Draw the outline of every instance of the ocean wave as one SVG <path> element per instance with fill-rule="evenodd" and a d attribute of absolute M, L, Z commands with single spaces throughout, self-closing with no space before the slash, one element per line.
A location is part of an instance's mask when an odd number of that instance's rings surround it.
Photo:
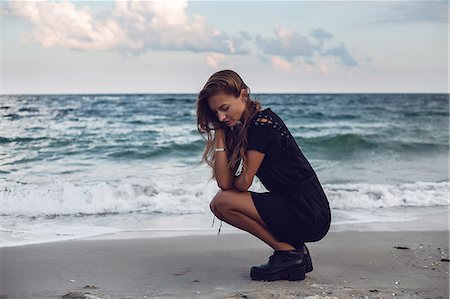
<path fill-rule="evenodd" d="M 0 195 L 3 216 L 26 216 L 30 217 L 43 216 L 50 217 L 74 215 L 95 215 L 124 214 L 133 212 L 148 213 L 180 214 L 187 213 L 199 213 L 207 211 L 208 205 L 204 198 L 198 195 L 204 194 L 202 190 L 194 188 L 178 188 L 174 186 L 170 189 L 170 184 L 158 186 L 151 182 L 146 185 L 140 185 L 122 184 L 118 186 L 114 186 L 105 182 L 89 186 L 78 186 L 68 182 L 60 182 L 53 184 L 38 185 L 32 184 L 15 184 L 1 186 Z"/>
<path fill-rule="evenodd" d="M 449 205 L 449 194 L 450 186 L 448 181 L 442 182 L 421 182 L 407 183 L 392 185 L 360 183 L 338 184 L 330 184 L 326 185 L 326 194 L 330 201 L 330 206 L 335 209 L 342 209 L 344 210 L 356 208 L 368 209 L 379 208 L 399 207 L 422 206 L 430 206 Z"/>
<path fill-rule="evenodd" d="M 394 136 L 386 136 L 382 133 L 338 133 L 328 132 L 328 134 L 322 135 L 319 133 L 312 133 L 294 137 L 298 140 L 301 147 L 318 151 L 325 153 L 328 157 L 332 157 L 336 154 L 349 153 L 355 153 L 364 154 L 365 151 L 379 151 L 384 152 L 393 151 L 400 154 L 408 153 L 409 154 L 419 154 L 426 153 L 430 154 L 436 152 L 449 151 L 448 140 L 437 140 L 430 137 L 429 140 L 416 140 L 406 137 L 399 138 Z"/>
<path fill-rule="evenodd" d="M 325 136 L 305 138 L 303 137 L 298 138 L 301 145 L 308 146 L 315 148 L 319 148 L 327 151 L 329 150 L 334 152 L 351 151 L 357 151 L 374 148 L 378 145 L 375 139 L 377 136 L 376 134 L 370 135 L 364 135 L 352 133 L 345 134 L 336 134 L 329 136 Z"/>
<path fill-rule="evenodd" d="M 0 188 L 0 199 L 2 207 L 2 215 L 6 216 L 45 217 L 53 217 L 73 215 L 98 215 L 138 213 L 177 214 L 204 213 L 209 211 L 209 203 L 218 189 L 215 184 L 193 183 L 178 183 L 165 180 L 153 180 L 143 184 L 122 183 L 117 186 L 104 182 L 93 185 L 75 185 L 69 182 L 58 182 L 50 184 L 35 184 L 1 183 Z M 372 209 L 396 207 L 423 206 L 443 206 L 448 205 L 449 182 L 420 182 L 391 185 L 360 183 L 336 184 L 322 184 L 332 209 L 347 210 L 356 209 Z M 257 192 L 265 192 L 258 181 L 251 189 Z"/>
<path fill-rule="evenodd" d="M 0 144 L 6 144 L 10 143 L 21 144 L 28 144 L 32 142 L 45 140 L 48 138 L 42 137 L 14 137 L 10 138 L 6 137 L 1 137 L 0 135 Z"/>

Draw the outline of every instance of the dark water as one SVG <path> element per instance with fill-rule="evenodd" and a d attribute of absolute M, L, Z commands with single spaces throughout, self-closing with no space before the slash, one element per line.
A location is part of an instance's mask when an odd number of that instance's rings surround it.
<path fill-rule="evenodd" d="M 11 96 L 2 96 L 0 109 L 1 125 L 0 143 L 3 149 L 1 163 L 3 174 L 14 174 L 26 166 L 33 167 L 32 161 L 95 161 L 106 160 L 111 162 L 149 160 L 160 158 L 164 159 L 198 156 L 204 145 L 196 130 L 195 121 L 195 95 L 111 95 Z M 269 106 L 283 118 L 304 152 L 309 158 L 325 161 L 344 161 L 352 163 L 373 158 L 388 160 L 393 159 L 415 159 L 423 155 L 436 156 L 448 153 L 448 130 L 449 122 L 448 95 L 426 94 L 349 94 L 327 95 L 271 94 L 256 95 L 265 107 Z"/>

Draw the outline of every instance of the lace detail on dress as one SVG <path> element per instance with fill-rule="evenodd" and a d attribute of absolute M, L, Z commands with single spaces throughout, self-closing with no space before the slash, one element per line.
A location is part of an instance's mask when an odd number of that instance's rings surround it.
<path fill-rule="evenodd" d="M 262 114 L 258 114 L 256 119 L 254 120 L 253 124 L 257 126 L 269 126 L 277 130 L 278 131 L 280 136 L 284 138 L 290 138 L 290 134 L 289 133 L 284 126 L 280 124 L 270 116 Z"/>
<path fill-rule="evenodd" d="M 292 139 L 290 134 L 288 130 L 284 124 L 280 123 L 269 115 L 262 113 L 258 113 L 256 119 L 252 122 L 256 126 L 269 126 L 277 131 L 281 141 L 280 144 L 285 155 L 286 155 L 287 161 L 291 162 L 291 151 L 290 153 L 289 145 L 290 139 Z"/>

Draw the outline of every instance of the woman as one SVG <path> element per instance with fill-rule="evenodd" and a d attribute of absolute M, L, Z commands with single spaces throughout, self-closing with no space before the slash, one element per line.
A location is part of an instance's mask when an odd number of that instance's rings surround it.
<path fill-rule="evenodd" d="M 212 179 L 216 179 L 220 190 L 211 201 L 210 207 L 215 216 L 229 224 L 253 234 L 274 249 L 274 253 L 267 264 L 251 267 L 250 277 L 254 280 L 303 280 L 306 273 L 313 269 L 309 251 L 304 243 L 318 241 L 326 235 L 330 227 L 331 215 L 327 198 L 314 171 L 286 126 L 279 116 L 269 108 L 262 110 L 260 101 L 250 99 L 250 90 L 237 73 L 231 70 L 223 70 L 213 74 L 200 92 L 196 103 L 198 132 L 206 135 L 206 147 L 201 160 L 213 168 Z M 269 192 L 260 193 L 248 191 L 255 174 Z M 243 166 L 241 172 L 237 174 L 239 166 Z"/>

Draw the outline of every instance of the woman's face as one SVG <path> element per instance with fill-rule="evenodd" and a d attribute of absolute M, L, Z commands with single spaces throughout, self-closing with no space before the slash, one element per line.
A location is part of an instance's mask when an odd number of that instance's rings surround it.
<path fill-rule="evenodd" d="M 228 95 L 222 92 L 210 97 L 208 101 L 209 108 L 216 114 L 218 120 L 224 123 L 230 127 L 234 127 L 241 118 L 246 106 L 245 90 L 242 89 L 240 97 L 235 97 L 232 95 Z"/>

